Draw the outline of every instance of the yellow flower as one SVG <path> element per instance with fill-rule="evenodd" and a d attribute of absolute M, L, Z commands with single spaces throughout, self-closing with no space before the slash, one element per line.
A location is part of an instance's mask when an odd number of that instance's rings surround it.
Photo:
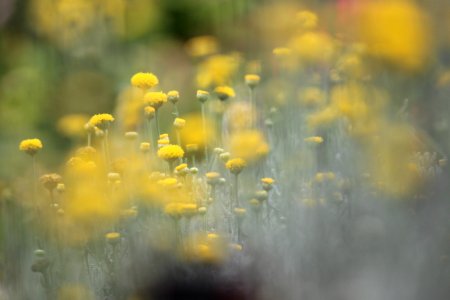
<path fill-rule="evenodd" d="M 415 5 L 413 1 L 372 1 L 365 3 L 362 7 L 358 20 L 357 27 L 360 31 L 359 37 L 368 47 L 370 54 L 392 65 L 408 71 L 415 71 L 422 68 L 432 55 L 430 55 L 430 40 L 431 34 L 429 30 L 426 17 L 419 7 Z"/>
<path fill-rule="evenodd" d="M 230 82 L 232 77 L 238 69 L 239 63 L 239 58 L 235 55 L 215 55 L 210 57 L 209 57 L 203 62 L 199 66 L 196 79 L 199 87 L 204 88 L 208 87 L 212 85 L 221 85 L 226 84 Z"/>
<path fill-rule="evenodd" d="M 219 49 L 219 47 L 218 42 L 216 38 L 212 36 L 200 36 L 192 38 L 186 42 L 186 50 L 190 56 L 196 57 L 200 57 L 216 53 Z"/>
<path fill-rule="evenodd" d="M 266 178 L 261 178 L 261 182 L 267 184 L 272 184 L 276 181 L 272 178 L 264 177 Z"/>
<path fill-rule="evenodd" d="M 189 153 L 194 153 L 198 151 L 199 149 L 199 148 L 198 144 L 187 144 L 186 147 L 186 151 Z"/>
<path fill-rule="evenodd" d="M 260 76 L 255 74 L 248 74 L 243 78 L 245 78 L 245 82 L 250 88 L 254 88 L 255 87 L 259 84 L 260 80 Z"/>
<path fill-rule="evenodd" d="M 206 102 L 208 100 L 209 96 L 209 92 L 201 90 L 197 90 L 196 96 L 198 100 L 202 103 Z"/>
<path fill-rule="evenodd" d="M 163 178 L 165 179 L 158 180 L 157 184 L 167 189 L 172 189 L 177 187 L 178 185 L 178 181 L 177 179 L 172 177 L 167 177 L 169 178 Z"/>
<path fill-rule="evenodd" d="M 237 175 L 245 168 L 247 164 L 246 161 L 241 158 L 235 158 L 227 161 L 226 165 L 225 163 L 226 168 L 230 170 L 230 172 Z"/>
<path fill-rule="evenodd" d="M 314 29 L 317 25 L 318 19 L 316 14 L 310 11 L 301 11 L 297 13 L 296 18 L 296 20 L 299 24 L 302 29 L 309 30 Z"/>
<path fill-rule="evenodd" d="M 228 100 L 226 99 L 231 98 L 235 97 L 235 93 L 234 89 L 228 86 L 217 86 L 214 91 L 220 100 L 223 101 Z"/>
<path fill-rule="evenodd" d="M 104 114 L 96 114 L 90 118 L 89 123 L 92 127 L 93 126 L 97 127 L 101 129 L 105 129 L 109 123 L 113 122 L 114 121 L 114 117 L 110 114 L 102 113 Z"/>
<path fill-rule="evenodd" d="M 170 102 L 174 104 L 178 102 L 179 100 L 179 92 L 175 90 L 172 90 L 167 93 L 168 99 Z"/>
<path fill-rule="evenodd" d="M 144 90 L 149 89 L 157 85 L 158 85 L 159 81 L 157 77 L 155 75 L 151 73 L 147 73 L 139 72 L 132 76 L 131 80 L 131 84 L 136 87 L 140 88 Z"/>
<path fill-rule="evenodd" d="M 332 57 L 334 53 L 335 46 L 333 41 L 330 36 L 324 33 L 316 32 L 307 32 L 303 34 L 294 38 L 291 42 L 291 47 L 299 57 L 302 61 L 306 62 L 315 63 L 321 63 L 328 62 Z"/>
<path fill-rule="evenodd" d="M 151 106 L 156 109 L 157 109 L 167 102 L 167 96 L 165 93 L 161 92 L 149 92 L 145 94 L 144 99 L 145 103 L 150 106 Z"/>
<path fill-rule="evenodd" d="M 279 57 L 283 57 L 288 56 L 292 53 L 292 50 L 290 48 L 282 47 L 276 47 L 278 48 L 274 48 L 272 52 L 275 56 Z"/>
<path fill-rule="evenodd" d="M 145 106 L 144 109 L 144 113 L 147 118 L 148 119 L 150 120 L 154 118 L 155 114 L 155 108 L 151 106 Z"/>
<path fill-rule="evenodd" d="M 308 137 L 304 139 L 304 141 L 312 144 L 319 144 L 323 143 L 323 138 L 319 136 L 311 136 L 313 137 Z"/>
<path fill-rule="evenodd" d="M 173 123 L 174 127 L 179 130 L 184 128 L 186 123 L 186 121 L 184 119 L 180 118 L 175 118 L 174 122 Z"/>
<path fill-rule="evenodd" d="M 43 145 L 40 139 L 35 138 L 33 139 L 27 139 L 20 142 L 19 149 L 21 151 L 23 151 L 30 155 L 35 155 L 39 150 L 43 148 Z"/>
<path fill-rule="evenodd" d="M 207 183 L 213 185 L 219 183 L 220 175 L 220 173 L 216 172 L 208 172 L 205 174 Z"/>
<path fill-rule="evenodd" d="M 58 120 L 57 125 L 57 127 L 58 131 L 65 135 L 69 137 L 77 137 L 84 136 L 85 132 L 84 126 L 88 121 L 89 119 L 87 115 L 81 114 L 71 114 L 64 116 Z"/>
<path fill-rule="evenodd" d="M 40 181 L 43 186 L 48 190 L 51 191 L 57 187 L 58 183 L 60 183 L 62 179 L 62 178 L 59 174 L 53 173 L 49 174 L 46 174 L 40 177 Z"/>
<path fill-rule="evenodd" d="M 170 162 L 180 158 L 183 157 L 184 153 L 183 149 L 180 146 L 176 145 L 167 145 L 160 148 L 157 153 L 159 157 L 165 160 Z"/>
<path fill-rule="evenodd" d="M 265 138 L 261 132 L 256 130 L 243 130 L 235 133 L 231 135 L 229 143 L 229 148 L 232 156 L 239 157 L 250 163 L 258 160 L 266 156 L 269 152 L 269 146 Z"/>
<path fill-rule="evenodd" d="M 108 243 L 109 243 L 113 245 L 118 243 L 120 239 L 121 236 L 120 233 L 116 232 L 110 232 L 106 234 L 105 237 Z"/>
<path fill-rule="evenodd" d="M 146 152 L 150 151 L 150 143 L 146 142 L 142 142 L 140 145 L 140 150 L 144 153 L 148 153 Z"/>
<path fill-rule="evenodd" d="M 325 98 L 322 90 L 316 87 L 307 87 L 309 88 L 301 89 L 299 92 L 298 96 L 299 102 L 303 105 L 308 107 L 312 107 L 320 105 L 323 103 Z"/>

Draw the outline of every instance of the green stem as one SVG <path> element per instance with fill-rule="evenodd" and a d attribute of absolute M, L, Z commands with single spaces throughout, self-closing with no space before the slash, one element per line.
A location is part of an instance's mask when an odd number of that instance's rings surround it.
<path fill-rule="evenodd" d="M 205 105 L 203 102 L 201 105 L 202 121 L 203 133 L 204 145 L 205 161 L 208 162 L 208 152 L 207 139 L 206 122 L 206 118 Z"/>
<path fill-rule="evenodd" d="M 158 109 L 156 109 L 155 112 L 155 120 L 157 133 L 158 137 L 157 135 L 157 140 L 159 139 L 160 135 L 159 119 L 158 116 Z"/>

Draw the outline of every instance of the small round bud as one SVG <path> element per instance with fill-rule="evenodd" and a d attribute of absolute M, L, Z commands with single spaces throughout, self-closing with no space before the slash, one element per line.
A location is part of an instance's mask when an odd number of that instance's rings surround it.
<path fill-rule="evenodd" d="M 108 243 L 112 245 L 116 245 L 120 240 L 121 234 L 117 232 L 110 232 L 105 235 L 105 237 Z"/>
<path fill-rule="evenodd" d="M 140 145 L 140 151 L 143 151 L 141 152 L 146 153 L 150 151 L 150 143 L 146 142 L 142 142 Z"/>
<path fill-rule="evenodd" d="M 197 90 L 197 92 L 196 96 L 198 101 L 202 103 L 204 103 L 208 100 L 209 96 L 209 93 L 206 91 L 201 90 Z"/>
<path fill-rule="evenodd" d="M 185 127 L 186 121 L 184 119 L 180 118 L 175 118 L 174 122 L 173 123 L 174 127 L 179 130 L 183 129 Z"/>
<path fill-rule="evenodd" d="M 65 191 L 66 188 L 64 183 L 58 183 L 56 187 L 56 190 L 60 193 L 66 192 Z"/>
<path fill-rule="evenodd" d="M 129 140 L 134 140 L 138 137 L 138 133 L 134 131 L 129 131 L 131 132 L 126 132 L 125 134 L 125 138 Z"/>
<path fill-rule="evenodd" d="M 213 150 L 215 154 L 219 155 L 225 151 L 221 148 L 217 148 L 219 147 L 215 148 L 213 149 L 215 150 Z"/>
<path fill-rule="evenodd" d="M 189 169 L 190 173 L 193 174 L 198 174 L 199 170 L 197 169 L 199 168 L 193 167 Z"/>
<path fill-rule="evenodd" d="M 262 190 L 255 192 L 255 198 L 260 201 L 264 201 L 268 199 L 268 195 L 267 191 L 263 190 Z"/>
<path fill-rule="evenodd" d="M 111 172 L 107 174 L 108 179 L 111 183 L 112 182 L 120 181 L 121 177 L 119 173 Z"/>
<path fill-rule="evenodd" d="M 248 74 L 246 75 L 245 76 L 245 83 L 252 89 L 256 87 L 259 84 L 260 80 L 260 76 L 255 74 Z"/>
<path fill-rule="evenodd" d="M 222 162 L 226 163 L 230 158 L 230 153 L 228 152 L 224 152 L 220 154 L 219 157 L 220 158 Z"/>
<path fill-rule="evenodd" d="M 39 249 L 37 249 L 34 251 L 34 255 L 37 257 L 44 257 L 46 254 L 45 250 Z"/>
<path fill-rule="evenodd" d="M 175 90 L 174 90 L 167 92 L 168 99 L 171 103 L 176 104 L 179 100 L 179 92 Z"/>
<path fill-rule="evenodd" d="M 198 213 L 202 215 L 205 215 L 207 211 L 207 208 L 205 207 L 199 207 L 198 209 Z"/>

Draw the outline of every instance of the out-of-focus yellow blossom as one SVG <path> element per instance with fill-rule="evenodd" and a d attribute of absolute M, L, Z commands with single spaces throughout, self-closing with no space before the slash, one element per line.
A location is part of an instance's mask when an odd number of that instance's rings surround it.
<path fill-rule="evenodd" d="M 179 100 L 179 96 L 180 98 L 179 92 L 175 90 L 172 90 L 168 92 L 167 95 L 169 101 L 174 104 L 178 102 Z"/>
<path fill-rule="evenodd" d="M 234 158 L 229 160 L 228 160 L 226 164 L 225 163 L 226 168 L 230 170 L 230 172 L 237 175 L 238 174 L 245 168 L 247 164 L 245 160 L 241 158 Z"/>
<path fill-rule="evenodd" d="M 176 145 L 168 145 L 160 148 L 157 153 L 159 157 L 167 161 L 173 161 L 182 157 L 183 157 L 184 153 L 183 149 L 180 146 Z"/>
<path fill-rule="evenodd" d="M 91 117 L 89 121 L 89 124 L 93 126 L 97 127 L 101 129 L 104 129 L 111 123 L 115 120 L 113 116 L 110 114 L 104 113 L 102 114 L 96 114 Z"/>
<path fill-rule="evenodd" d="M 200 36 L 192 38 L 186 42 L 185 48 L 187 52 L 190 56 L 196 57 L 200 57 L 209 55 L 217 53 L 219 49 L 219 44 L 217 40 L 214 36 Z"/>
<path fill-rule="evenodd" d="M 147 118 L 148 119 L 150 120 L 154 118 L 155 114 L 155 108 L 151 106 L 145 106 L 144 109 L 144 113 Z"/>
<path fill-rule="evenodd" d="M 71 137 L 81 137 L 85 135 L 84 125 L 88 122 L 89 118 L 87 115 L 81 114 L 71 114 L 63 116 L 59 119 L 57 123 L 57 127 L 58 131 L 66 136 Z"/>
<path fill-rule="evenodd" d="M 125 131 L 130 131 L 135 130 L 142 119 L 142 109 L 143 105 L 142 98 L 142 91 L 138 89 L 128 86 L 120 92 L 117 98 L 118 100 L 118 106 L 116 112 L 117 118 L 119 123 L 123 125 Z"/>
<path fill-rule="evenodd" d="M 363 4 L 357 20 L 357 26 L 360 40 L 367 44 L 369 53 L 378 58 L 390 64 L 398 67 L 407 71 L 415 71 L 419 70 L 429 61 L 431 46 L 431 35 L 426 16 L 422 9 L 416 5 L 413 1 L 370 1 Z"/>
<path fill-rule="evenodd" d="M 173 123 L 174 127 L 179 130 L 183 129 L 184 128 L 186 124 L 186 120 L 185 120 L 181 118 L 175 118 L 174 122 Z"/>
<path fill-rule="evenodd" d="M 208 234 L 207 236 L 203 235 L 198 235 L 190 236 L 185 242 L 183 246 L 183 258 L 184 258 L 190 261 L 198 261 L 203 263 L 216 264 L 223 262 L 226 256 L 225 247 L 224 242 L 222 238 L 216 234 Z M 214 235 L 214 238 L 211 238 L 210 236 Z"/>
<path fill-rule="evenodd" d="M 214 185 L 218 183 L 219 183 L 220 175 L 220 173 L 216 172 L 207 172 L 205 175 L 208 184 Z"/>
<path fill-rule="evenodd" d="M 69 285 L 65 284 L 60 287 L 57 292 L 57 300 L 93 300 L 94 298 L 91 292 L 85 287 L 81 285 Z"/>
<path fill-rule="evenodd" d="M 53 173 L 49 174 L 46 174 L 40 177 L 39 180 L 42 185 L 48 190 L 50 191 L 54 190 L 57 186 L 62 180 L 62 178 L 59 174 Z"/>
<path fill-rule="evenodd" d="M 301 29 L 306 30 L 311 30 L 316 28 L 318 22 L 318 18 L 316 14 L 310 11 L 305 10 L 303 11 L 299 11 L 296 15 L 296 20 Z"/>
<path fill-rule="evenodd" d="M 172 189 L 177 187 L 178 185 L 178 181 L 177 179 L 172 177 L 167 177 L 169 178 L 163 178 L 165 179 L 158 180 L 157 184 L 164 188 L 168 189 Z"/>
<path fill-rule="evenodd" d="M 293 38 L 290 43 L 290 47 L 293 51 L 299 58 L 301 62 L 308 63 L 326 63 L 330 61 L 334 54 L 335 50 L 335 44 L 332 38 L 328 34 L 321 32 L 307 32 Z"/>
<path fill-rule="evenodd" d="M 368 152 L 367 150 L 368 163 L 372 179 L 379 189 L 388 194 L 397 197 L 401 197 L 411 195 L 416 189 L 420 187 L 420 175 L 416 167 L 412 162 L 412 155 L 417 152 L 419 145 L 416 137 L 412 128 L 404 124 L 387 124 L 380 132 L 379 137 L 371 139 L 367 144 Z"/>
<path fill-rule="evenodd" d="M 214 89 L 214 91 L 215 93 L 220 100 L 223 101 L 228 100 L 226 99 L 231 98 L 235 97 L 235 93 L 234 89 L 228 86 L 219 86 Z"/>
<path fill-rule="evenodd" d="M 339 114 L 336 108 L 331 106 L 328 106 L 323 109 L 308 116 L 307 121 L 309 126 L 315 128 L 313 127 L 327 126 L 329 125 L 336 120 L 339 116 Z"/>
<path fill-rule="evenodd" d="M 255 112 L 253 107 L 247 102 L 233 102 L 228 108 L 225 113 L 224 118 L 226 121 L 226 123 L 231 132 L 233 132 L 246 129 L 250 129 L 252 125 L 252 116 Z"/>
<path fill-rule="evenodd" d="M 19 150 L 24 152 L 28 154 L 33 156 L 34 155 L 41 149 L 43 148 L 43 145 L 40 139 L 34 138 L 35 139 L 30 139 L 22 140 L 19 145 Z"/>
<path fill-rule="evenodd" d="M 112 244 L 113 245 L 117 244 L 119 241 L 121 236 L 119 232 L 110 232 L 106 234 L 105 237 L 108 243 Z"/>
<path fill-rule="evenodd" d="M 145 94 L 144 99 L 146 105 L 152 106 L 156 110 L 160 108 L 163 104 L 167 102 L 167 96 L 165 93 L 161 92 L 149 92 Z"/>
<path fill-rule="evenodd" d="M 135 74 L 134 74 L 131 79 L 131 83 L 132 85 L 141 89 L 146 90 L 151 88 L 159 84 L 159 80 L 158 79 L 153 73 L 148 73 L 140 72 Z"/>
<path fill-rule="evenodd" d="M 313 137 L 308 137 L 304 139 L 305 142 L 313 144 L 319 144 L 323 143 L 323 138 L 319 136 L 311 136 Z"/>
<path fill-rule="evenodd" d="M 214 123 L 210 119 L 206 118 L 205 123 L 206 121 L 206 137 L 203 133 L 203 123 L 201 114 L 195 114 L 185 115 L 186 124 L 185 128 L 180 132 L 182 144 L 196 144 L 199 149 L 202 149 L 206 143 L 210 143 L 214 139 L 215 129 Z"/>
<path fill-rule="evenodd" d="M 258 160 L 266 156 L 269 152 L 269 146 L 265 138 L 261 132 L 256 130 L 245 130 L 233 133 L 230 137 L 229 143 L 229 147 L 231 155 L 235 157 L 239 157 L 250 163 Z"/>
<path fill-rule="evenodd" d="M 257 86 L 259 84 L 260 80 L 260 76 L 256 74 L 248 74 L 244 76 L 245 82 L 250 88 L 253 88 Z"/>
<path fill-rule="evenodd" d="M 288 56 L 292 54 L 292 50 L 290 48 L 284 47 L 276 47 L 278 48 L 274 48 L 273 51 L 272 51 L 275 56 L 280 57 Z"/>
<path fill-rule="evenodd" d="M 320 183 L 328 180 L 328 181 L 336 179 L 335 178 L 335 174 L 332 172 L 317 172 L 314 178 L 315 181 Z"/>
<path fill-rule="evenodd" d="M 307 107 L 312 107 L 319 106 L 324 103 L 325 97 L 323 92 L 320 88 L 314 87 L 306 87 L 308 88 L 301 89 L 299 92 L 298 96 L 299 102 L 303 105 Z"/>
<path fill-rule="evenodd" d="M 232 78 L 237 70 L 239 66 L 239 58 L 235 55 L 215 55 L 208 58 L 199 65 L 196 78 L 197 84 L 199 87 L 204 88 L 214 85 L 218 86 L 228 84 L 230 83 Z"/>
<path fill-rule="evenodd" d="M 203 103 L 207 101 L 209 97 L 209 92 L 201 90 L 197 90 L 196 96 L 199 101 L 199 102 Z"/>

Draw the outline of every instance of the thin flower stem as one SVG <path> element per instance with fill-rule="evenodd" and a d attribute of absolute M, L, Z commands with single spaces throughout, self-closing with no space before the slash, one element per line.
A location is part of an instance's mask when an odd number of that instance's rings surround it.
<path fill-rule="evenodd" d="M 204 145 L 205 161 L 208 162 L 208 152 L 207 139 L 206 122 L 206 118 L 205 105 L 203 102 L 201 105 L 202 120 L 203 134 Z"/>
<path fill-rule="evenodd" d="M 158 109 L 156 109 L 155 112 L 155 119 L 157 134 L 157 139 L 159 139 L 160 135 L 159 119 L 158 116 Z"/>

